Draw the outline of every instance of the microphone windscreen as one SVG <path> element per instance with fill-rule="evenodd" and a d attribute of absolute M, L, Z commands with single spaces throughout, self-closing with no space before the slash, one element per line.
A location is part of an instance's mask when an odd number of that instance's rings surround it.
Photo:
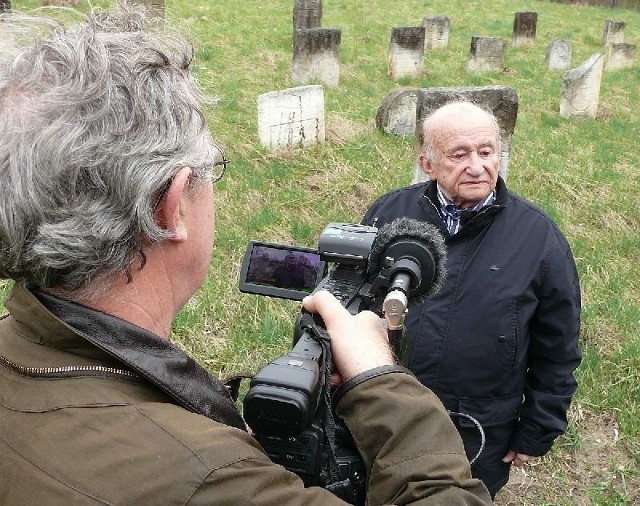
<path fill-rule="evenodd" d="M 440 290 L 444 283 L 446 276 L 446 249 L 444 237 L 436 227 L 430 223 L 405 217 L 401 217 L 380 227 L 372 245 L 369 260 L 371 271 L 378 272 L 382 269 L 387 249 L 402 240 L 410 240 L 418 242 L 429 250 L 435 262 L 434 277 L 428 289 L 422 293 L 420 298 L 411 298 L 410 303 L 418 303 Z"/>

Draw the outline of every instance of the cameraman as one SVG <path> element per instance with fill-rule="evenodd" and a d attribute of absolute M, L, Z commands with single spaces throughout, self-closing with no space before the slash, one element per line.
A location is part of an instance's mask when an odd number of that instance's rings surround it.
<path fill-rule="evenodd" d="M 213 183 L 221 177 L 227 161 L 206 130 L 199 92 L 189 71 L 193 48 L 178 36 L 158 29 L 147 31 L 143 8 L 123 5 L 114 13 L 94 11 L 76 27 L 65 29 L 50 20 L 4 15 L 0 60 L 0 277 L 16 281 L 6 305 L 10 313 L 0 320 L 0 504 L 36 504 L 337 504 L 341 501 L 324 489 L 304 487 L 297 476 L 272 463 L 248 432 L 225 388 L 168 340 L 173 318 L 201 284 L 208 270 L 214 240 Z M 382 329 L 373 313 L 350 314 L 327 292 L 305 299 L 304 307 L 323 316 L 330 334 L 342 393 L 335 410 L 351 429 L 366 464 L 369 503 L 484 504 L 490 500 L 482 484 L 471 478 L 460 440 L 439 401 L 404 370 L 395 366 Z"/>

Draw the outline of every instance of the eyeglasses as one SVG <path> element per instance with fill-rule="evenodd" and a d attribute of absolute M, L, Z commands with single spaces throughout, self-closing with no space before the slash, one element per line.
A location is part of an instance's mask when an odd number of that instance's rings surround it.
<path fill-rule="evenodd" d="M 222 148 L 218 145 L 214 143 L 214 147 L 220 152 L 221 160 L 214 162 L 211 167 L 211 183 L 214 184 L 220 181 L 223 177 L 230 162 Z M 156 210 L 162 198 L 168 190 L 173 180 L 172 176 L 163 186 L 154 200 L 154 203 L 152 209 Z M 216 171 L 215 167 L 221 167 L 219 174 L 215 174 Z"/>
<path fill-rule="evenodd" d="M 212 167 L 212 184 L 219 182 L 223 177 L 228 165 L 231 161 L 227 158 L 223 149 L 219 145 L 215 144 L 214 146 L 220 153 L 222 159 L 214 163 Z M 222 167 L 219 174 L 214 175 L 215 167 Z"/>

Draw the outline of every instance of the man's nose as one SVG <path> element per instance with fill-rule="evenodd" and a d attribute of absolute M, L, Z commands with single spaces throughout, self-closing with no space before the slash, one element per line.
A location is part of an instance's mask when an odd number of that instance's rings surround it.
<path fill-rule="evenodd" d="M 485 171 L 484 165 L 484 161 L 477 151 L 473 151 L 469 154 L 467 171 L 470 175 L 477 176 L 481 175 Z"/>

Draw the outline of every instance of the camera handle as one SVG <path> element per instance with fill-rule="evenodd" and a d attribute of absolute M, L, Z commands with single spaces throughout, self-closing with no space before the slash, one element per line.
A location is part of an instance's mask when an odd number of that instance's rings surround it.
<path fill-rule="evenodd" d="M 336 456 L 336 446 L 335 442 L 336 426 L 331 403 L 331 379 L 332 359 L 330 339 L 322 319 L 319 315 L 313 315 L 303 310 L 300 320 L 300 326 L 303 332 L 308 332 L 318 343 L 322 349 L 323 356 L 325 357 L 323 370 L 321 372 L 324 376 L 321 395 L 321 401 L 323 405 L 324 415 L 325 435 L 329 446 L 328 467 L 329 473 L 328 482 L 324 487 L 338 497 L 353 504 L 355 500 L 355 491 L 349 478 L 342 479 Z"/>

